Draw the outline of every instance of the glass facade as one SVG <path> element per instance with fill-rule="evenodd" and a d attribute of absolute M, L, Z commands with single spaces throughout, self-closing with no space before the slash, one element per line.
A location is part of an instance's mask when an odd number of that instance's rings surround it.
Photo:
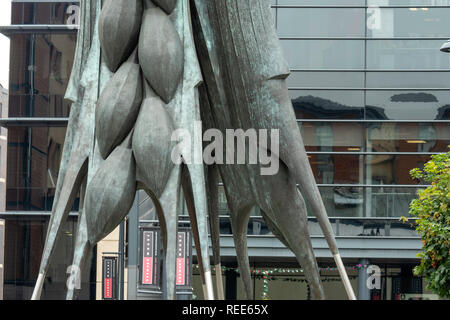
<path fill-rule="evenodd" d="M 450 5 L 448 1 L 426 1 L 356 0 L 342 1 L 320 0 L 272 0 L 272 9 L 278 32 L 292 73 L 288 80 L 288 85 L 313 170 L 330 217 L 390 218 L 408 215 L 410 201 L 415 195 L 416 190 L 424 185 L 410 178 L 409 171 L 426 163 L 432 154 L 446 151 L 450 141 L 449 113 L 450 99 L 450 56 L 439 51 L 440 46 L 448 38 Z"/>
<path fill-rule="evenodd" d="M 400 216 L 407 216 L 410 202 L 424 183 L 410 179 L 409 172 L 414 167 L 422 167 L 432 154 L 445 152 L 450 142 L 450 55 L 439 52 L 440 45 L 448 39 L 450 4 L 449 0 L 271 0 L 273 16 L 291 73 L 288 79 L 289 91 L 312 168 L 336 235 L 348 237 L 377 237 L 416 238 L 413 226 L 398 221 Z M 6 211 L 0 217 L 6 221 L 5 274 L 5 299 L 29 299 L 36 280 L 58 176 L 66 128 L 47 126 L 8 127 Z M 67 118 L 71 107 L 64 97 L 72 66 L 76 39 L 76 30 L 55 31 L 10 33 L 11 44 L 9 118 Z M 63 25 L 70 21 L 71 9 L 78 1 L 28 1 L 12 3 L 12 25 Z M 65 290 L 66 270 L 73 253 L 75 228 L 77 219 L 75 215 L 67 221 L 44 291 L 46 299 L 63 299 Z M 396 277 L 403 272 L 394 266 L 385 267 L 382 298 L 397 298 Z M 140 223 L 156 220 L 152 201 L 141 191 L 138 195 Z M 250 236 L 271 235 L 256 207 L 247 228 Z M 225 195 L 222 188 L 219 196 L 221 234 L 230 235 L 231 229 Z M 84 277 L 80 299 L 95 298 L 95 267 Z M 322 236 L 316 218 L 309 217 L 309 229 L 312 236 Z M 188 219 L 185 205 L 180 213 L 182 221 Z M 73 210 L 79 209 L 76 200 Z"/>
<path fill-rule="evenodd" d="M 6 194 L 6 212 L 0 216 L 5 222 L 4 299 L 30 299 L 38 273 L 57 181 L 66 132 L 66 128 L 40 124 L 35 126 L 8 127 Z M 70 104 L 64 97 L 70 75 L 74 57 L 77 32 L 74 28 L 63 32 L 53 31 L 49 28 L 45 31 L 10 32 L 9 36 L 10 40 L 10 51 L 9 118 L 68 118 L 70 111 Z M 12 2 L 11 25 L 43 25 L 65 25 L 72 13 L 70 5 L 79 5 L 78 1 L 29 1 L 25 2 Z M 77 215 L 72 215 L 63 227 L 63 233 L 56 249 L 55 257 L 49 271 L 44 287 L 42 299 L 65 299 L 67 275 L 66 269 L 70 265 L 75 245 L 75 232 L 77 225 Z M 94 268 L 82 275 L 82 284 L 79 299 L 87 299 L 95 297 L 95 261 Z M 78 211 L 78 198 L 72 210 Z M 93 262 L 97 258 L 94 249 Z"/>

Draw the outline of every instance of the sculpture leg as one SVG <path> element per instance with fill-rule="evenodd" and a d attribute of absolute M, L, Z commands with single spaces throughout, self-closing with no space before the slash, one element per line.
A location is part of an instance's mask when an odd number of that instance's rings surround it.
<path fill-rule="evenodd" d="M 87 234 L 85 234 L 83 230 L 79 229 L 77 236 L 73 261 L 71 267 L 71 275 L 74 279 L 75 283 L 81 283 L 81 279 L 83 272 L 86 272 L 86 262 L 89 262 L 91 257 L 93 247 L 90 243 L 87 238 Z M 72 282 L 67 291 L 66 300 L 76 300 L 77 292 L 76 290 L 81 289 L 74 286 Z"/>
<path fill-rule="evenodd" d="M 209 279 L 209 286 L 207 278 L 211 278 L 210 268 L 209 263 L 209 251 L 207 254 L 207 261 L 205 265 L 204 252 L 202 249 L 202 239 L 200 236 L 199 226 L 196 209 L 196 204 L 194 196 L 194 192 L 191 178 L 187 167 L 184 167 L 182 174 L 182 185 L 186 202 L 187 208 L 190 218 L 192 231 L 195 244 L 198 262 L 202 279 L 202 283 L 203 291 L 205 299 L 209 300 L 213 300 L 212 283 Z M 209 277 L 207 272 L 209 271 Z"/>
<path fill-rule="evenodd" d="M 266 186 L 268 190 L 267 195 L 267 200 L 261 203 L 261 207 L 264 211 L 275 227 L 283 236 L 284 241 L 288 243 L 288 247 L 292 250 L 303 269 L 307 280 L 312 290 L 314 299 L 326 299 L 321 282 L 317 264 L 312 247 L 307 225 L 307 211 L 305 203 L 301 195 L 296 188 L 295 180 L 288 175 L 288 171 L 285 167 L 281 167 L 279 173 L 274 176 L 268 176 Z"/>
<path fill-rule="evenodd" d="M 89 243 L 88 237 L 87 230 L 88 232 L 86 214 L 83 207 L 79 212 L 79 219 L 77 227 L 75 248 L 74 253 L 73 261 L 70 267 L 71 277 L 72 281 L 68 284 L 68 289 L 66 297 L 66 300 L 75 300 L 77 295 L 76 289 L 80 289 L 75 286 L 75 284 L 81 284 L 81 278 L 82 274 L 86 271 L 85 266 L 86 262 L 90 260 L 90 255 L 91 257 L 93 246 Z M 86 188 L 87 179 L 85 179 L 82 186 L 80 193 L 80 203 L 84 203 L 84 199 Z"/>
<path fill-rule="evenodd" d="M 239 208 L 238 210 L 230 208 L 231 222 L 233 237 L 236 250 L 236 255 L 241 279 L 243 283 L 246 294 L 248 300 L 253 300 L 253 285 L 250 272 L 250 268 L 247 247 L 247 231 L 250 214 L 254 206 Z"/>
<path fill-rule="evenodd" d="M 270 92 L 271 103 L 277 106 L 278 111 L 276 117 L 271 120 L 277 124 L 272 127 L 278 127 L 280 132 L 279 151 L 280 158 L 286 165 L 290 174 L 295 180 L 317 219 L 336 263 L 349 299 L 356 300 L 356 297 L 354 293 L 340 255 L 337 244 L 326 210 L 307 156 L 302 137 L 300 133 L 293 109 L 288 90 L 285 80 L 277 79 L 264 82 L 263 92 Z"/>
<path fill-rule="evenodd" d="M 162 214 L 164 218 L 164 231 L 161 227 L 162 232 L 165 234 L 164 238 L 166 239 L 164 247 L 165 259 L 167 298 L 169 300 L 176 300 L 176 255 L 177 241 L 178 219 L 178 212 L 180 200 L 181 168 L 180 166 L 176 166 L 172 172 L 163 194 L 160 198 L 160 201 L 162 210 Z"/>
<path fill-rule="evenodd" d="M 208 167 L 207 183 L 208 187 L 209 220 L 210 229 L 214 263 L 216 272 L 216 281 L 218 300 L 224 300 L 223 280 L 222 275 L 222 269 L 220 255 L 220 230 L 219 207 L 218 199 L 219 193 L 219 172 L 217 166 L 213 165 Z"/>
<path fill-rule="evenodd" d="M 53 206 L 52 214 L 48 228 L 46 241 L 41 262 L 39 274 L 32 296 L 32 300 L 36 300 L 40 299 L 41 294 L 46 274 L 55 250 L 57 241 L 61 234 L 61 228 L 62 224 L 66 219 L 72 207 L 83 180 L 87 173 L 88 162 L 86 157 L 78 157 L 74 155 L 71 159 L 68 166 L 67 172 L 64 178 L 63 184 L 59 198 Z"/>

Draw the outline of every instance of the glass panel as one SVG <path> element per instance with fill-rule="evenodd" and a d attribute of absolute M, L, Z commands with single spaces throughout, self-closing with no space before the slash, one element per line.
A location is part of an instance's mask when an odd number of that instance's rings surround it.
<path fill-rule="evenodd" d="M 450 72 L 367 72 L 367 87 L 370 88 L 448 88 L 450 84 Z"/>
<path fill-rule="evenodd" d="M 8 151 L 7 164 L 8 168 L 7 177 L 7 210 L 12 211 L 49 211 L 51 210 L 57 182 L 65 137 L 66 129 L 49 127 L 29 128 L 21 127 L 23 128 L 10 128 L 8 131 Z M 76 201 L 73 210 L 78 210 L 78 201 Z"/>
<path fill-rule="evenodd" d="M 39 268 L 49 217 L 29 218 L 30 217 L 17 218 L 1 217 L 6 220 L 5 227 L 5 231 L 4 298 L 6 300 L 30 300 L 35 283 L 38 276 Z M 72 259 L 75 242 L 75 233 L 77 225 L 77 220 L 73 217 L 69 217 L 68 221 L 62 225 L 62 236 L 57 242 L 53 259 L 48 272 L 41 298 L 43 300 L 60 300 L 65 298 L 67 289 L 66 283 L 67 279 L 66 268 L 72 264 Z M 85 300 L 95 297 L 95 277 L 91 277 L 92 272 L 83 272 L 81 282 L 81 288 L 78 298 Z M 90 296 L 92 291 L 94 296 Z M 95 263 L 93 266 L 95 272 Z"/>
<path fill-rule="evenodd" d="M 25 95 L 9 94 L 9 117 L 69 117 L 71 102 L 64 99 L 64 95 Z"/>
<path fill-rule="evenodd" d="M 404 216 L 409 217 L 409 205 L 413 199 L 417 198 L 417 189 L 409 188 L 399 188 L 382 187 L 378 188 L 367 188 L 365 197 L 367 202 L 365 207 L 371 212 L 366 212 L 367 216 L 380 217 L 399 217 Z M 406 229 L 408 224 L 404 225 Z"/>
<path fill-rule="evenodd" d="M 386 219 L 350 219 L 348 218 L 342 219 L 331 217 L 330 222 L 333 230 L 336 236 L 359 237 L 418 237 L 414 227 L 414 220 L 408 223 L 404 223 L 398 220 Z M 260 217 L 251 217 L 247 229 L 248 236 L 266 236 L 273 235 L 266 223 L 264 218 Z M 323 236 L 323 232 L 316 218 L 308 217 L 308 230 L 311 236 Z M 220 217 L 220 235 L 232 235 L 231 223 L 229 217 Z"/>
<path fill-rule="evenodd" d="M 407 6 L 413 5 L 418 6 L 450 6 L 450 0 L 366 0 L 368 1 L 368 5 L 375 5 L 392 6 L 396 5 Z"/>
<path fill-rule="evenodd" d="M 39 34 L 15 35 L 11 35 L 11 52 L 18 52 L 11 56 L 10 85 L 10 94 L 53 94 L 64 95 L 70 75 L 74 57 L 76 38 L 76 33 L 72 34 L 47 34 L 43 35 Z"/>
<path fill-rule="evenodd" d="M 363 156 L 347 154 L 344 155 L 340 154 L 326 155 L 328 154 L 309 154 L 308 156 L 317 184 L 358 184 L 363 182 Z"/>
<path fill-rule="evenodd" d="M 441 152 L 446 152 L 450 143 L 450 123 L 382 123 L 378 122 L 368 123 L 326 122 L 301 122 L 300 120 L 299 125 L 305 146 L 307 151 L 348 152 L 361 152 L 365 151 L 365 145 L 364 140 L 367 135 L 368 143 L 367 152 L 428 152 L 432 153 Z"/>
<path fill-rule="evenodd" d="M 411 7 L 409 8 L 384 8 L 378 9 L 372 14 L 377 15 L 377 23 L 371 24 L 368 30 L 368 37 L 447 37 L 450 26 L 450 20 L 447 18 L 450 14 L 450 9 L 438 8 L 417 8 Z M 369 9 L 369 11 L 375 9 Z"/>
<path fill-rule="evenodd" d="M 23 24 L 23 3 L 18 3 L 16 2 L 11 4 L 11 23 L 12 25 Z"/>
<path fill-rule="evenodd" d="M 79 2 L 73 1 L 75 2 L 63 2 L 57 3 L 53 2 L 25 3 L 12 2 L 12 24 L 41 24 L 45 25 L 50 24 L 66 24 L 69 18 L 73 13 L 73 11 L 68 9 L 75 5 L 80 6 Z"/>
<path fill-rule="evenodd" d="M 357 152 L 364 151 L 364 125 L 359 123 L 342 123 L 337 122 L 333 123 L 325 122 L 321 123 L 311 122 L 300 122 L 299 125 L 305 146 L 307 151 L 332 151 L 336 152 L 339 151 L 343 152 L 344 151 Z"/>
<path fill-rule="evenodd" d="M 366 219 L 330 219 L 330 221 L 337 231 L 336 236 L 380 237 L 378 236 L 386 237 L 390 236 L 395 237 L 418 237 L 414 227 L 409 224 L 394 220 L 388 220 L 376 219 L 372 220 Z M 315 232 L 310 234 L 320 236 L 322 233 L 316 219 L 310 219 L 310 224 L 315 223 L 315 229 L 311 228 Z"/>
<path fill-rule="evenodd" d="M 430 155 L 401 155 L 381 154 L 379 155 L 366 155 L 366 167 L 368 180 L 368 184 L 387 184 L 391 185 L 396 184 L 404 185 L 415 184 L 419 183 L 410 177 L 410 170 L 417 168 L 423 168 L 424 164 L 430 160 Z"/>
<path fill-rule="evenodd" d="M 291 69 L 363 69 L 365 65 L 365 46 L 363 40 L 281 40 L 285 55 Z"/>
<path fill-rule="evenodd" d="M 278 0 L 278 5 L 321 5 L 319 6 L 326 5 L 357 5 L 364 6 L 365 4 L 365 0 Z"/>
<path fill-rule="evenodd" d="M 374 69 L 448 69 L 450 65 L 450 55 L 440 52 L 439 49 L 444 42 L 441 40 L 372 40 L 367 42 L 367 69 Z"/>
<path fill-rule="evenodd" d="M 446 152 L 450 143 L 450 123 L 367 123 L 368 132 L 367 135 L 369 142 L 367 151 L 376 152 Z"/>
<path fill-rule="evenodd" d="M 365 9 L 361 8 L 355 9 L 347 8 L 343 9 L 329 8 L 304 8 L 298 9 L 289 8 L 285 9 L 278 9 L 278 33 L 280 37 L 364 37 L 365 33 Z"/>
<path fill-rule="evenodd" d="M 303 71 L 301 72 L 292 72 L 287 79 L 287 83 L 288 87 L 292 88 L 292 87 L 296 88 L 300 87 L 311 88 L 332 87 L 347 88 L 364 88 L 364 72 L 309 72 Z"/>
<path fill-rule="evenodd" d="M 450 115 L 449 110 L 450 92 L 444 91 L 428 91 L 424 90 L 420 92 L 409 91 L 405 92 L 399 91 L 368 91 L 366 97 L 367 101 L 366 112 L 366 119 L 377 119 L 382 120 L 386 119 L 399 120 L 448 120 Z"/>
<path fill-rule="evenodd" d="M 319 187 L 320 192 L 329 217 L 364 217 L 364 195 L 362 187 L 337 187 Z M 308 210 L 308 216 L 314 216 L 308 203 L 306 203 Z"/>
<path fill-rule="evenodd" d="M 417 189 L 413 188 L 383 187 L 363 187 L 347 186 L 325 187 L 318 186 L 320 191 L 329 217 L 394 217 L 409 216 L 409 205 L 413 198 L 417 198 Z M 309 216 L 313 216 L 313 214 L 308 204 L 307 204 Z"/>
<path fill-rule="evenodd" d="M 327 90 L 289 90 L 290 94 L 297 119 L 364 119 L 364 91 L 349 91 Z"/>

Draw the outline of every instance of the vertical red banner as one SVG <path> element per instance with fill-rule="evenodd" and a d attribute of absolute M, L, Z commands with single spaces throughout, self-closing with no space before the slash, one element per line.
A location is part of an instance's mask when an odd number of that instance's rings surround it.
<path fill-rule="evenodd" d="M 151 257 L 144 257 L 143 262 L 143 270 L 142 283 L 146 285 L 150 285 L 153 284 L 153 258 Z"/>
<path fill-rule="evenodd" d="M 117 257 L 103 257 L 103 294 L 103 299 L 108 300 L 114 300 L 117 298 L 116 294 L 117 286 Z"/>
<path fill-rule="evenodd" d="M 142 285 L 151 285 L 155 284 L 154 265 L 155 260 L 154 258 L 155 252 L 154 244 L 155 246 L 154 239 L 155 235 L 153 231 L 147 231 L 143 233 L 143 244 L 142 273 Z"/>
<path fill-rule="evenodd" d="M 186 283 L 186 247 L 185 249 L 186 243 L 186 235 L 183 231 L 178 233 L 177 242 L 177 255 L 176 276 L 176 285 L 185 285 Z"/>
<path fill-rule="evenodd" d="M 107 299 L 112 299 L 112 280 L 111 278 L 107 278 L 105 279 L 104 290 L 104 298 Z"/>
<path fill-rule="evenodd" d="M 185 265 L 185 259 L 183 258 L 177 258 L 177 272 L 176 285 L 185 285 L 185 274 L 186 270 Z"/>

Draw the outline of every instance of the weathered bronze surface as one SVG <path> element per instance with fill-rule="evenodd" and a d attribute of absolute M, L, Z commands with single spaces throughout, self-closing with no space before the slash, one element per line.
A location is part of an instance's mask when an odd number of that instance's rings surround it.
<path fill-rule="evenodd" d="M 221 271 L 218 205 L 218 184 L 220 176 L 224 185 L 231 216 L 232 228 L 240 272 L 248 299 L 254 298 L 247 251 L 247 227 L 251 209 L 258 204 L 270 229 L 295 255 L 303 268 L 315 298 L 325 299 L 307 227 L 307 215 L 304 197 L 310 205 L 319 222 L 339 269 L 349 297 L 354 298 L 323 203 L 308 161 L 287 89 L 285 80 L 289 73 L 273 23 L 268 0 L 106 0 L 101 10 L 101 0 L 81 0 L 82 14 L 73 70 L 66 97 L 73 102 L 56 194 L 39 276 L 32 299 L 39 298 L 56 242 L 61 232 L 61 223 L 65 220 L 77 193 L 81 190 L 81 206 L 73 265 L 82 270 L 94 245 L 117 227 L 127 214 L 137 189 L 144 189 L 153 200 L 161 224 L 166 262 L 167 298 L 175 299 L 176 239 L 181 189 L 183 189 L 190 218 L 206 299 L 214 299 L 213 293 L 208 238 L 208 212 L 215 267 Z M 274 129 L 279 131 L 279 153 L 271 152 L 280 162 L 279 172 L 274 175 L 261 175 L 262 164 L 214 164 L 209 166 L 187 161 L 189 156 L 202 153 L 201 137 L 196 136 L 195 123 L 201 121 L 204 131 L 210 128 L 218 129 L 225 135 L 226 129 Z M 174 146 L 171 136 L 177 128 L 189 131 L 191 143 L 180 148 L 180 162 L 174 162 L 171 156 Z M 219 299 L 224 299 L 221 274 L 216 277 Z M 76 291 L 70 287 L 66 298 L 74 300 Z"/>

